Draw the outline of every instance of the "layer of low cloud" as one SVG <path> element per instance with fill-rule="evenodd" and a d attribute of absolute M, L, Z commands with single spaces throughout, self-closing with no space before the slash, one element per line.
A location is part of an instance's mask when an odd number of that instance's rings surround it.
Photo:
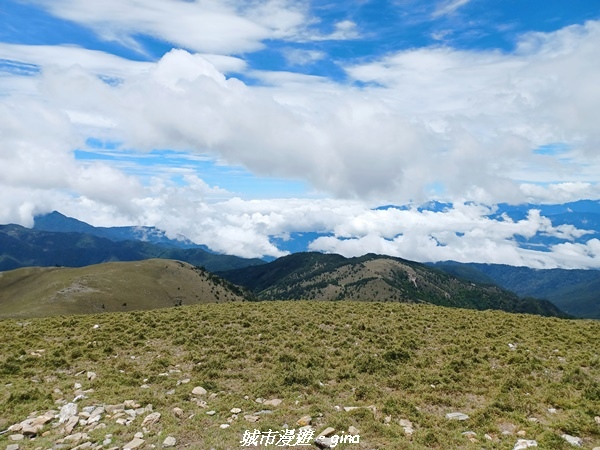
<path fill-rule="evenodd" d="M 310 243 L 309 250 L 340 254 L 349 257 L 370 253 L 385 254 L 423 262 L 451 260 L 465 262 L 480 262 L 527 266 L 537 268 L 600 268 L 600 241 L 596 238 L 585 238 L 592 232 L 569 225 L 555 225 L 533 208 L 526 218 L 514 222 L 507 218 L 493 219 L 488 216 L 494 208 L 473 204 L 458 204 L 442 212 L 392 209 L 374 210 L 362 202 L 330 199 L 292 199 L 244 200 L 235 197 L 218 201 L 210 200 L 210 195 L 226 193 L 194 176 L 186 176 L 185 185 L 177 185 L 159 180 L 147 187 L 136 186 L 134 181 L 107 177 L 88 184 L 85 174 L 72 177 L 68 184 L 85 193 L 76 198 L 63 191 L 0 185 L 7 196 L 0 209 L 0 222 L 15 222 L 31 227 L 34 215 L 57 210 L 98 226 L 127 225 L 154 225 L 165 230 L 172 237 L 183 235 L 218 252 L 246 257 L 282 257 L 287 253 L 278 247 L 272 237 L 286 238 L 293 233 L 319 232 L 325 234 Z M 519 238 L 529 239 L 539 235 L 550 236 L 561 242 L 539 250 L 521 248 L 518 243 Z M 108 197 L 119 195 L 123 200 L 122 204 Z"/>

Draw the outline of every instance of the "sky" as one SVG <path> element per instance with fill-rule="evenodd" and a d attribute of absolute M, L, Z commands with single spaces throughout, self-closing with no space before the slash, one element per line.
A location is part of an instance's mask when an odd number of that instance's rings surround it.
<path fill-rule="evenodd" d="M 582 229 L 554 224 L 534 208 L 520 221 L 493 214 L 499 204 L 557 204 L 600 197 L 600 130 L 597 117 L 600 100 L 600 0 L 508 0 L 501 2 L 486 0 L 349 0 L 342 2 L 323 0 L 2 0 L 0 12 L 0 222 L 32 226 L 34 216 L 55 210 L 98 226 L 129 225 L 157 226 L 173 236 L 183 235 L 218 252 L 247 257 L 280 257 L 287 253 L 278 243 L 301 233 L 318 233 L 309 249 L 353 256 L 370 252 L 390 254 L 420 261 L 456 260 L 547 267 L 600 267 L 600 241 Z M 559 241 L 538 250 L 521 246 L 522 236 L 555 236 Z M 433 200 L 451 203 L 444 211 L 427 211 L 417 206 Z M 383 210 L 382 205 L 404 206 Z"/>

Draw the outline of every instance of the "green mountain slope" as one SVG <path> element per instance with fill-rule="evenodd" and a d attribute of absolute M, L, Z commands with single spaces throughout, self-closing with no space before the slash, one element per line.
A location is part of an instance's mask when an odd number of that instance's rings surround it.
<path fill-rule="evenodd" d="M 248 297 L 247 293 L 235 286 L 206 271 L 178 261 L 153 259 L 135 262 L 121 262 L 87 266 L 82 268 L 53 268 L 30 267 L 0 273 L 0 318 L 15 317 L 41 317 L 59 315 L 122 311 L 143 310 L 208 302 L 241 301 Z"/>
<path fill-rule="evenodd" d="M 140 241 L 115 241 L 84 233 L 68 232 L 50 232 L 29 229 L 18 225 L 0 225 L 0 271 L 32 266 L 56 266 L 79 267 L 113 261 L 136 261 L 154 258 L 172 259 L 184 261 L 196 266 L 202 266 L 211 271 L 227 270 L 265 263 L 259 259 L 246 259 L 233 256 L 210 253 L 199 248 L 181 248 L 167 247 Z"/>
<path fill-rule="evenodd" d="M 297 253 L 263 265 L 218 273 L 228 280 L 251 290 L 261 299 L 308 299 L 382 301 L 423 302 L 446 306 L 480 309 L 498 309 L 508 311 L 561 316 L 561 311 L 549 302 L 532 299 L 522 299 L 493 285 L 479 285 L 459 279 L 421 264 L 393 257 L 373 255 L 347 259 L 339 255 L 326 255 L 318 253 Z"/>
<path fill-rule="evenodd" d="M 468 280 L 486 280 L 522 296 L 530 296 L 549 300 L 565 312 L 576 317 L 600 319 L 600 270 L 533 269 L 525 267 L 517 267 L 505 265 L 445 262 L 434 264 L 433 266 L 450 274 Z"/>

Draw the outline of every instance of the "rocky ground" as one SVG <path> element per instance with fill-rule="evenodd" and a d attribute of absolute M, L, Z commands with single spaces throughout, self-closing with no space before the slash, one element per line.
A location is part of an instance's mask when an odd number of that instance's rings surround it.
<path fill-rule="evenodd" d="M 59 409 L 32 412 L 27 418 L 11 426 L 1 434 L 6 434 L 9 442 L 5 450 L 20 450 L 25 447 L 37 450 L 57 450 L 61 449 L 76 450 L 128 450 L 154 448 L 173 448 L 190 447 L 190 443 L 182 444 L 178 442 L 176 434 L 164 434 L 160 424 L 163 414 L 169 414 L 181 421 L 192 420 L 196 414 L 204 414 L 220 421 L 219 428 L 225 431 L 233 423 L 241 420 L 248 422 L 248 430 L 240 438 L 240 448 L 289 448 L 308 445 L 324 449 L 337 447 L 341 437 L 346 436 L 345 444 L 360 444 L 360 430 L 351 425 L 347 430 L 340 430 L 324 425 L 319 417 L 315 420 L 309 415 L 301 416 L 291 428 L 288 424 L 282 424 L 282 430 L 290 430 L 287 440 L 279 430 L 271 435 L 254 428 L 263 416 L 269 415 L 284 402 L 280 399 L 255 399 L 256 408 L 246 411 L 238 407 L 233 407 L 225 415 L 210 408 L 210 402 L 218 397 L 218 393 L 210 393 L 199 385 L 190 390 L 190 399 L 197 407 L 194 412 L 186 411 L 179 407 L 174 407 L 169 411 L 155 411 L 152 404 L 143 405 L 130 399 L 117 404 L 105 404 L 85 402 L 93 397 L 94 389 L 83 389 L 82 383 L 76 381 L 72 395 L 67 395 L 56 388 L 55 394 L 65 397 L 72 397 L 71 402 L 61 398 L 55 401 Z M 334 410 L 348 412 L 364 409 L 381 419 L 386 426 L 395 420 L 403 429 L 406 437 L 411 438 L 418 426 L 406 418 L 395 418 L 390 415 L 383 415 L 374 404 L 368 407 L 348 406 L 342 407 L 335 405 Z M 501 432 L 502 437 L 515 436 L 514 450 L 538 447 L 537 440 L 526 439 L 527 433 L 514 424 L 504 423 Z M 482 436 L 468 430 L 461 433 L 467 441 L 474 443 L 499 441 L 499 437 L 488 433 Z M 468 423 L 469 416 L 461 412 L 446 413 L 446 420 Z M 583 441 L 580 437 L 563 434 L 562 438 L 574 447 L 582 447 Z M 85 373 L 81 372 L 75 375 L 91 382 L 97 379 L 97 374 L 90 371 Z M 116 435 L 105 431 L 115 425 L 127 429 L 127 433 Z M 42 438 L 51 445 L 35 446 L 37 438 Z M 190 379 L 179 379 L 177 385 L 188 384 Z M 529 417 L 530 422 L 540 422 L 537 417 Z M 595 416 L 595 421 L 600 427 L 600 416 Z M 557 411 L 551 408 L 548 413 L 554 415 Z M 148 385 L 142 385 L 140 389 L 149 389 Z M 123 440 L 126 435 L 132 438 Z M 164 372 L 161 376 L 170 376 Z M 361 445 L 354 448 L 366 448 Z M 592 450 L 600 450 L 599 446 Z M 79 406 L 83 403 L 89 406 Z"/>

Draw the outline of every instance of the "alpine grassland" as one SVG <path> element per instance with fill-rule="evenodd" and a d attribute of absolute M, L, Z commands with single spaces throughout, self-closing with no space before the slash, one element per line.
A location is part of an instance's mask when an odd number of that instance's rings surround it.
<path fill-rule="evenodd" d="M 176 438 L 176 448 L 205 449 L 239 449 L 245 430 L 269 430 L 299 429 L 298 420 L 308 415 L 316 436 L 329 426 L 339 435 L 354 427 L 360 436 L 360 443 L 339 443 L 338 449 L 513 449 L 519 439 L 535 440 L 541 449 L 573 449 L 563 435 L 580 438 L 584 449 L 600 446 L 600 322 L 585 320 L 566 320 L 488 310 L 480 311 L 419 304 L 373 302 L 267 301 L 211 303 L 142 311 L 0 320 L 0 432 L 36 414 L 54 411 L 75 400 L 80 411 L 89 406 L 122 404 L 126 401 L 162 414 L 156 423 L 142 426 L 143 414 L 126 424 L 116 418 L 124 416 L 106 407 L 100 426 L 85 428 L 85 419 L 73 431 L 86 431 L 92 448 L 122 448 L 139 432 L 145 434 L 143 448 L 161 448 L 167 435 Z M 20 449 L 52 449 L 59 438 L 51 422 L 32 439 L 27 437 L 18 442 Z M 11 444 L 10 431 L 0 435 L 0 448 Z M 469 417 L 465 420 L 449 420 L 447 414 L 458 412 Z M 281 399 L 282 403 L 265 406 L 266 400 Z M 199 385 L 206 393 L 191 393 Z"/>

